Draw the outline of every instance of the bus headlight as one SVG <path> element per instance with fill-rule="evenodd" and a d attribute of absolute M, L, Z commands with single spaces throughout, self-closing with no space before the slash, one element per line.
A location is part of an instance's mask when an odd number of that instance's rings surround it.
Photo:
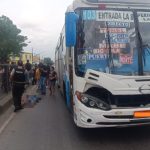
<path fill-rule="evenodd" d="M 89 101 L 89 106 L 94 107 L 96 105 L 95 101 Z"/>
<path fill-rule="evenodd" d="M 83 97 L 82 95 L 81 100 L 83 103 L 87 103 L 88 102 L 88 98 L 84 96 Z"/>
<path fill-rule="evenodd" d="M 111 109 L 110 106 L 110 105 L 103 101 L 99 99 L 92 96 L 86 94 L 82 94 L 78 92 L 79 93 L 76 93 L 78 100 L 86 106 L 92 108 L 100 109 L 103 110 L 107 111 Z"/>

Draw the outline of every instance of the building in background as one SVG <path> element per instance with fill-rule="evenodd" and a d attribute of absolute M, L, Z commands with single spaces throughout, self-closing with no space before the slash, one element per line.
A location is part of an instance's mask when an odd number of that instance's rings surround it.
<path fill-rule="evenodd" d="M 40 54 L 37 54 L 33 56 L 33 64 L 39 64 L 40 62 Z"/>
<path fill-rule="evenodd" d="M 20 61 L 20 58 L 23 62 L 24 65 L 27 61 L 28 59 L 31 64 L 33 63 L 33 59 L 32 54 L 31 52 L 22 52 L 21 51 L 20 56 L 11 56 L 10 58 L 10 62 L 14 62 L 17 63 L 19 59 Z"/>
<path fill-rule="evenodd" d="M 20 58 L 19 56 L 10 56 L 10 63 L 13 62 L 16 64 L 17 64 L 17 63 Z"/>
<path fill-rule="evenodd" d="M 30 52 L 21 52 L 20 54 L 20 58 L 23 62 L 24 65 L 27 61 L 28 59 L 29 61 L 32 65 L 33 61 L 33 54 Z"/>

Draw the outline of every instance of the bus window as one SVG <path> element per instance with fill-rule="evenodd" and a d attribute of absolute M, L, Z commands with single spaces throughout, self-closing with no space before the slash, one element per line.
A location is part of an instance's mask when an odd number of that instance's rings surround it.
<path fill-rule="evenodd" d="M 80 15 L 77 27 L 78 32 L 77 33 L 77 53 L 76 57 L 77 61 L 76 66 L 78 74 L 83 76 L 87 69 L 91 69 L 103 72 L 109 72 L 113 74 L 119 74 L 130 75 L 134 74 L 138 72 L 138 59 L 136 43 L 135 22 L 134 24 L 133 13 L 129 11 L 105 10 L 81 10 L 77 12 Z"/>
<path fill-rule="evenodd" d="M 137 13 L 138 15 L 139 25 L 139 29 L 142 40 L 143 54 L 143 64 L 144 74 L 150 74 L 150 35 L 149 37 L 150 33 L 150 12 L 139 12 Z"/>

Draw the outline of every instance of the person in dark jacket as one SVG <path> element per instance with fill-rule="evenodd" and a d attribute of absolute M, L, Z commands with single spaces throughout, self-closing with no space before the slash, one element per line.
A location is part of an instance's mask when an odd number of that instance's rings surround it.
<path fill-rule="evenodd" d="M 27 73 L 26 74 L 26 83 L 27 81 L 29 85 L 31 81 L 31 73 L 32 75 L 31 70 L 32 72 L 31 68 L 32 70 L 32 66 L 29 61 L 28 59 L 27 62 L 25 65 L 25 69 Z"/>
<path fill-rule="evenodd" d="M 24 91 L 25 81 L 25 69 L 23 69 L 23 63 L 20 59 L 18 62 L 18 66 L 12 70 L 10 75 L 10 79 L 12 82 L 13 83 L 12 88 L 12 92 L 14 105 L 15 107 L 14 112 L 16 112 L 21 109 L 23 109 L 23 107 L 21 105 L 21 99 Z"/>
<path fill-rule="evenodd" d="M 46 95 L 46 80 L 47 74 L 47 70 L 45 65 L 42 65 L 42 67 L 40 69 L 41 74 L 40 79 L 40 83 L 41 93 L 42 95 Z"/>
<path fill-rule="evenodd" d="M 49 74 L 49 87 L 50 95 L 53 95 L 55 92 L 55 84 L 57 79 L 57 75 L 56 71 L 55 71 L 53 66 L 52 65 L 51 70 Z"/>

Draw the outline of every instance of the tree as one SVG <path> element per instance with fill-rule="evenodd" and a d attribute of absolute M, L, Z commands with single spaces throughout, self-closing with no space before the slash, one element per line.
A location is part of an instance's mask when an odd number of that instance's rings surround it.
<path fill-rule="evenodd" d="M 46 57 L 44 59 L 44 64 L 49 65 L 53 65 L 54 64 L 52 60 L 50 59 L 52 58 Z"/>
<path fill-rule="evenodd" d="M 5 16 L 1 16 L 0 19 L 0 62 L 2 63 L 6 63 L 10 56 L 11 55 L 16 55 L 18 56 L 21 51 L 22 51 L 24 46 L 26 46 L 28 45 L 24 42 L 28 39 L 26 38 L 28 37 L 20 35 L 21 31 L 21 30 L 17 28 L 17 26 L 13 24 L 13 23 L 9 18 Z"/>

